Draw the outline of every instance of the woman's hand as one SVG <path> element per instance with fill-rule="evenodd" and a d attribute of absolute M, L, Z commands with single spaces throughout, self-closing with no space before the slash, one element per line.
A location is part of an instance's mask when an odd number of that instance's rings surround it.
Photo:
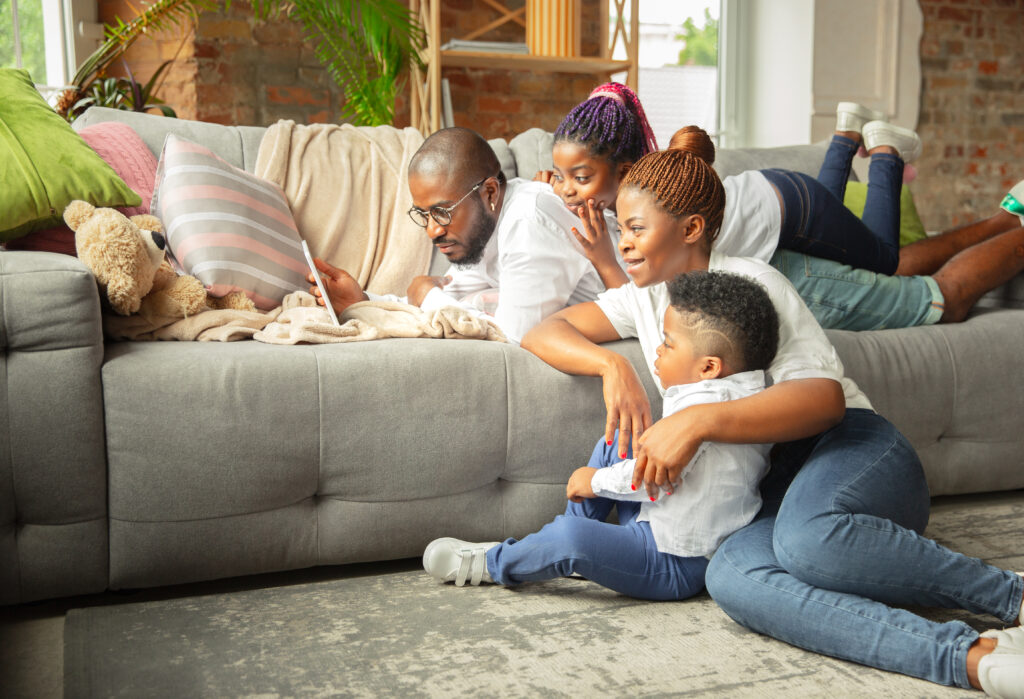
<path fill-rule="evenodd" d="M 639 438 L 640 450 L 634 453 L 636 460 L 632 483 L 636 488 L 643 484 L 652 500 L 657 499 L 660 488 L 670 493 L 676 489 L 682 470 L 692 459 L 703 442 L 699 426 L 701 404 L 680 411 L 658 421 Z"/>
<path fill-rule="evenodd" d="M 421 275 L 413 278 L 408 287 L 406 296 L 409 303 L 416 306 L 420 306 L 428 293 L 435 288 L 442 288 L 450 282 L 452 278 L 451 276 L 437 276 Z"/>
<path fill-rule="evenodd" d="M 606 203 L 588 199 L 585 204 L 577 207 L 575 211 L 581 220 L 580 230 L 573 226 L 572 233 L 582 248 L 585 255 L 598 273 L 607 288 L 615 288 L 628 283 L 629 279 L 618 263 L 615 253 L 615 246 L 609 233 L 603 213 Z"/>
<path fill-rule="evenodd" d="M 314 258 L 314 262 L 319 272 L 332 305 L 336 313 L 340 314 L 351 305 L 357 302 L 369 300 L 356 280 L 344 270 L 337 268 L 319 258 Z M 311 272 L 307 277 L 307 281 L 311 284 L 310 293 L 317 299 L 317 303 L 322 306 L 326 304 Z"/>
<path fill-rule="evenodd" d="M 602 373 L 604 398 L 607 412 L 605 437 L 607 444 L 611 445 L 616 428 L 619 432 L 618 436 L 617 453 L 625 459 L 631 442 L 634 455 L 639 448 L 641 435 L 652 425 L 650 405 L 646 392 L 635 370 L 629 360 L 617 354 L 606 370 Z"/>
<path fill-rule="evenodd" d="M 567 497 L 570 501 L 578 503 L 585 499 L 590 499 L 596 497 L 591 484 L 593 476 L 597 469 L 590 467 L 580 467 L 573 472 L 567 484 Z"/>

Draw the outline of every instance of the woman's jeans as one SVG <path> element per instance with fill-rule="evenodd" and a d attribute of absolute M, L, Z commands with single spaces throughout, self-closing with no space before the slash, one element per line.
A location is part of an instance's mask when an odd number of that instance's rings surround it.
<path fill-rule="evenodd" d="M 703 589 L 708 559 L 701 557 L 683 557 L 659 552 L 648 522 L 636 522 L 641 503 L 620 501 L 599 497 L 583 500 L 580 504 L 569 501 L 565 512 L 540 530 L 517 541 L 511 538 L 492 548 L 486 554 L 488 572 L 495 581 L 505 585 L 545 580 L 577 574 L 612 590 L 636 598 L 658 600 L 676 600 L 691 597 Z M 600 438 L 587 466 L 600 469 L 622 460 L 616 453 L 617 436 L 610 445 Z M 611 524 L 604 521 L 616 505 L 619 524 Z"/>
<path fill-rule="evenodd" d="M 979 634 L 961 621 L 938 623 L 889 605 L 946 607 L 990 614 L 1005 624 L 1014 623 L 1020 611 L 1024 584 L 1021 577 L 947 549 L 920 535 L 928 520 L 929 494 L 920 462 L 906 439 L 886 420 L 869 410 L 849 409 L 842 423 L 816 437 L 775 446 L 772 455 L 772 468 L 762 484 L 763 508 L 757 519 L 728 538 L 715 553 L 705 575 L 708 592 L 729 616 L 744 626 L 808 650 L 944 684 L 968 688 L 965 655 Z"/>
<path fill-rule="evenodd" d="M 841 136 L 833 135 L 817 180 L 803 173 L 786 170 L 769 169 L 761 171 L 782 197 L 783 217 L 778 247 L 888 275 L 895 273 L 899 260 L 900 195 L 904 165 L 898 155 L 876 154 L 871 156 L 868 185 L 863 217 L 859 218 L 843 205 L 843 200 L 853 158 L 859 147 L 856 142 Z"/>

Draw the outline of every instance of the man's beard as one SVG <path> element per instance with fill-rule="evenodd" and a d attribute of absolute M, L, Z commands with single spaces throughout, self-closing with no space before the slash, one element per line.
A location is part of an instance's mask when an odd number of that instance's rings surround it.
<path fill-rule="evenodd" d="M 451 260 L 457 268 L 464 268 L 472 266 L 480 262 L 483 256 L 485 249 L 493 234 L 496 227 L 496 218 L 492 219 L 487 216 L 482 203 L 478 203 L 474 215 L 474 220 L 469 226 L 470 234 L 465 244 L 466 252 L 459 260 Z M 446 242 L 443 238 L 435 241 L 435 245 Z"/>

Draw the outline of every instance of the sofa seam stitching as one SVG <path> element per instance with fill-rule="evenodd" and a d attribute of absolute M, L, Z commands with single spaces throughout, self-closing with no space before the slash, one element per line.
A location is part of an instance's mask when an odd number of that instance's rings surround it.
<path fill-rule="evenodd" d="M 17 568 L 17 596 L 19 600 L 23 598 L 24 592 L 23 567 L 20 556 L 19 535 L 19 514 L 15 468 L 13 452 L 13 439 L 7 439 L 7 452 L 10 465 L 10 474 L 11 490 L 14 513 L 13 527 L 14 537 L 14 550 Z M 10 399 L 10 370 L 8 358 L 11 354 L 6 338 L 3 343 L 5 368 L 4 376 L 5 380 L 5 400 L 7 404 L 7 423 L 6 428 L 8 437 L 13 434 L 13 430 Z M 2 305 L 0 311 L 5 319 L 9 317 L 7 305 L 9 294 L 3 292 L 3 287 L 7 286 L 6 278 L 0 275 L 0 301 Z M 5 321 L 3 325 L 5 339 L 7 335 L 7 326 Z"/>
<path fill-rule="evenodd" d="M 509 378 L 511 374 L 509 367 L 509 356 L 510 350 L 507 348 L 503 348 L 503 365 L 505 374 L 506 390 L 506 433 L 505 458 L 501 474 L 499 474 L 499 480 L 506 480 L 505 477 L 509 468 L 511 450 L 512 412 L 512 390 Z M 501 507 L 502 534 L 506 533 L 507 525 L 506 500 L 503 494 L 499 490 L 499 495 Z"/>

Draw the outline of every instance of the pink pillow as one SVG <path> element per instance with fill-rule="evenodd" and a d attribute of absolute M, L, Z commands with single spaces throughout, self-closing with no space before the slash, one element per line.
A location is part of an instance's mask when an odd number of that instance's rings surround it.
<path fill-rule="evenodd" d="M 129 125 L 118 122 L 102 122 L 85 127 L 78 133 L 83 139 L 117 174 L 133 190 L 142 198 L 141 205 L 133 207 L 118 207 L 117 210 L 128 216 L 149 213 L 153 193 L 158 161 L 138 134 Z M 8 242 L 6 248 L 10 250 L 37 250 L 76 255 L 74 232 L 62 225 L 35 232 Z"/>

